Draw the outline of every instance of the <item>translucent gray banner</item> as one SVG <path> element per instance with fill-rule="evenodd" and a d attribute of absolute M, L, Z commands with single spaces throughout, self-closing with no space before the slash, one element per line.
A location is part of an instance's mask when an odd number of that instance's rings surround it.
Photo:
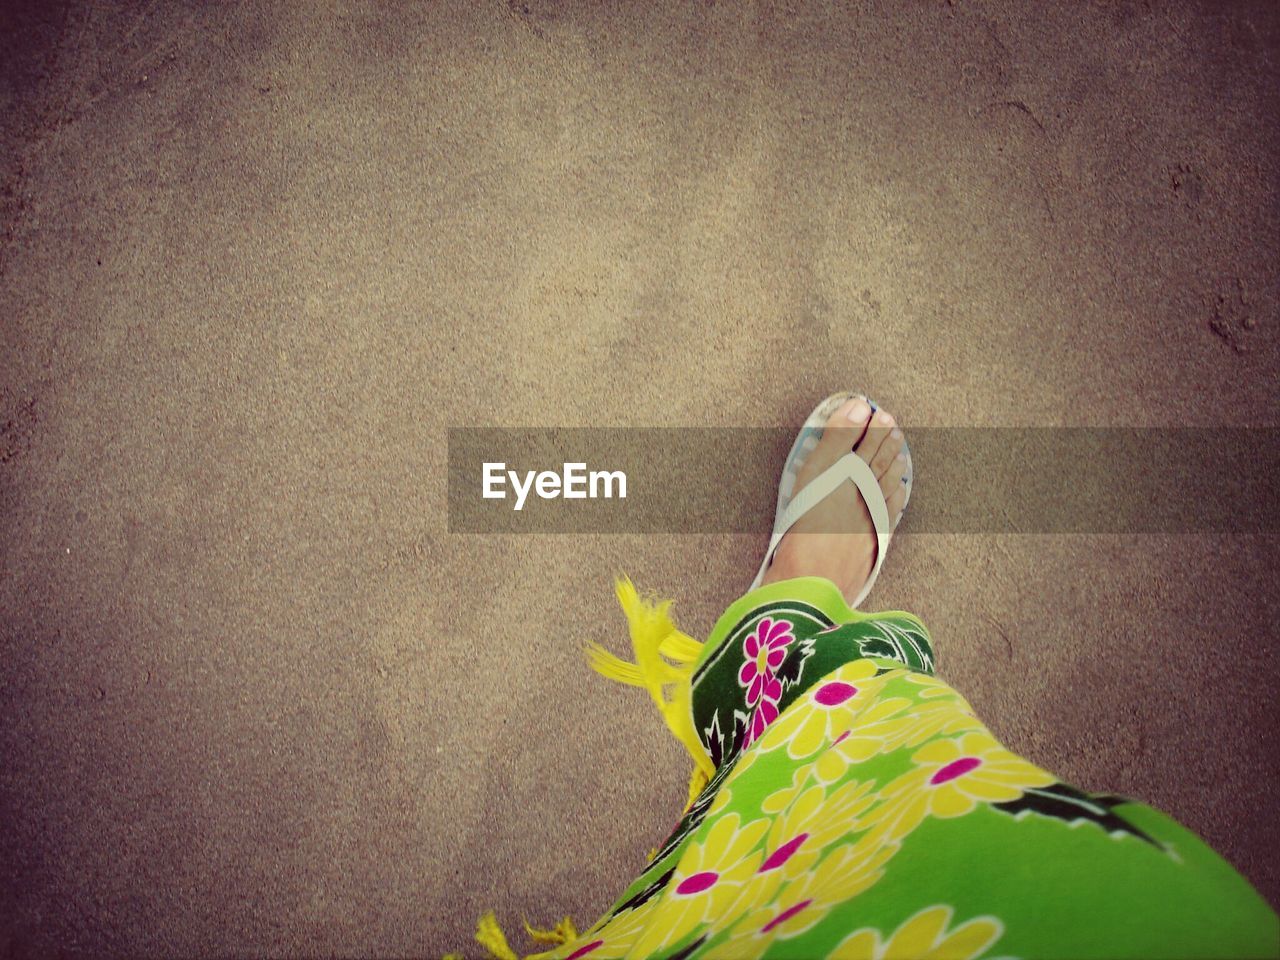
<path fill-rule="evenodd" d="M 899 533 L 1277 533 L 1280 480 L 1280 428 L 919 428 L 907 430 L 914 470 L 912 499 Z M 456 533 L 766 533 L 772 528 L 779 474 L 796 431 L 782 428 L 450 428 L 448 435 L 448 526 Z"/>

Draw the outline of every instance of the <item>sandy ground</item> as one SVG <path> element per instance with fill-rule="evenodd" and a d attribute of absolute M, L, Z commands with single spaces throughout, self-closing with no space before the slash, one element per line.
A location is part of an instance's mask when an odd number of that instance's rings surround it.
<path fill-rule="evenodd" d="M 608 686 L 583 667 L 580 642 L 624 643 L 608 577 L 623 568 L 644 587 L 676 597 L 683 626 L 702 635 L 753 573 L 763 539 L 747 536 L 450 536 L 444 508 L 446 428 L 469 425 L 794 424 L 829 391 L 856 385 L 918 425 L 1274 424 L 1277 399 L 1279 20 L 1275 4 L 626 4 L 622 10 L 532 0 L 413 8 L 117 3 L 8 5 L 0 178 L 0 712 L 0 954 L 424 955 L 465 943 L 476 915 L 595 918 L 671 824 L 683 799 L 686 765 L 642 694 Z M 1280 828 L 1273 812 L 1278 541 L 1275 536 L 900 536 L 871 605 L 915 609 L 934 630 L 943 669 L 1008 744 L 1084 787 L 1144 797 L 1198 830 L 1278 904 Z"/>

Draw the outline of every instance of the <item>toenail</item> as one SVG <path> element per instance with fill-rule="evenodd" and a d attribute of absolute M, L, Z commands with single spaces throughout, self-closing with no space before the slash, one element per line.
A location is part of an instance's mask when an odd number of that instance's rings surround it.
<path fill-rule="evenodd" d="M 860 401 L 848 412 L 848 417 L 851 422 L 862 424 L 870 413 L 870 409 L 866 403 Z"/>
<path fill-rule="evenodd" d="M 905 462 L 906 458 L 905 453 L 900 453 L 894 458 L 899 462 Z"/>
<path fill-rule="evenodd" d="M 896 428 L 891 432 L 891 437 L 896 440 L 902 439 L 903 435 L 901 430 Z"/>
<path fill-rule="evenodd" d="M 883 424 L 887 424 L 891 422 L 891 418 L 889 414 L 883 411 L 880 411 L 877 416 L 877 421 Z"/>

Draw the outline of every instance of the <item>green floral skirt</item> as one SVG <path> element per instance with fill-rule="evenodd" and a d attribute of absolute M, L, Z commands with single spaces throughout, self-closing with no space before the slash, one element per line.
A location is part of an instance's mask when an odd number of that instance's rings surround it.
<path fill-rule="evenodd" d="M 688 746 L 698 769 L 687 811 L 645 870 L 594 925 L 544 955 L 557 958 L 947 958 L 1014 957 L 1111 958 L 1276 957 L 1280 950 L 1277 916 L 1253 888 L 1194 834 L 1145 804 L 1117 796 L 1087 794 L 1002 747 L 956 691 L 936 677 L 928 634 L 916 617 L 903 613 L 862 614 L 850 610 L 829 581 L 807 578 L 760 587 L 731 606 L 702 646 L 674 629 L 663 606 L 645 606 L 626 583 L 620 588 L 638 657 L 633 666 L 596 650 L 600 672 L 650 689 L 673 732 Z"/>

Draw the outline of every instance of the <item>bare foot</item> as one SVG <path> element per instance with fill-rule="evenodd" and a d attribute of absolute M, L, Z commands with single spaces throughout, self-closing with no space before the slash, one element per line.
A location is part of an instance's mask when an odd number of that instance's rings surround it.
<path fill-rule="evenodd" d="M 872 519 L 861 496 L 852 483 L 844 483 L 798 520 L 782 539 L 763 578 L 765 584 L 803 576 L 819 576 L 834 582 L 849 603 L 857 596 L 870 575 L 876 559 L 877 539 Z M 890 527 L 897 524 L 907 498 L 903 478 L 907 465 L 903 437 L 892 416 L 880 409 L 873 418 L 870 405 L 862 398 L 852 398 L 835 411 L 828 420 L 818 443 L 802 464 L 797 474 L 796 493 L 852 449 L 868 464 L 876 476 L 887 502 Z"/>

